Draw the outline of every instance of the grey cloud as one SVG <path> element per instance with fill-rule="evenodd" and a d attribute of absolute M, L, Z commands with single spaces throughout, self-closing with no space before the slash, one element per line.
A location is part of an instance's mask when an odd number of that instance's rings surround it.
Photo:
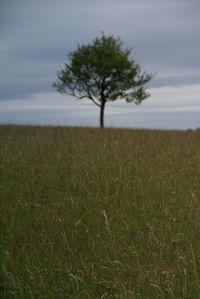
<path fill-rule="evenodd" d="M 23 79 L 19 80 L 15 79 L 16 80 L 7 80 L 5 81 L 1 80 L 0 82 L 0 102 L 2 101 L 1 100 L 18 99 L 27 99 L 31 98 L 34 93 L 42 93 L 50 91 L 52 91 L 52 86 L 51 88 L 52 81 L 47 79 L 48 80 L 42 79 L 28 79 L 30 80 Z"/>
<path fill-rule="evenodd" d="M 39 1 L 17 0 L 0 0 L 0 58 L 1 62 L 0 79 L 0 99 L 29 97 L 33 93 L 52 91 L 50 83 L 56 79 L 56 73 L 67 60 L 67 54 L 75 49 L 77 43 L 88 43 L 103 30 L 107 34 L 119 35 L 124 42 L 125 46 L 133 48 L 133 58 L 141 64 L 142 69 L 151 72 L 158 72 L 150 85 L 151 87 L 170 85 L 192 84 L 200 82 L 200 74 L 196 71 L 200 70 L 200 4 L 199 0 L 124 0 L 104 0 L 100 1 L 88 0 L 57 0 Z M 173 74 L 174 68 L 179 73 L 183 73 L 184 75 Z"/>

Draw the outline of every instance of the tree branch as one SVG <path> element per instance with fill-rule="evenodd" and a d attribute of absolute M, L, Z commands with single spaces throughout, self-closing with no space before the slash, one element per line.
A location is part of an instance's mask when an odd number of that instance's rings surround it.
<path fill-rule="evenodd" d="M 95 101 L 90 92 L 88 88 L 87 91 L 89 100 L 90 98 L 94 104 L 100 107 L 101 107 L 101 105 Z"/>
<path fill-rule="evenodd" d="M 73 93 L 71 95 L 76 97 L 77 98 L 81 100 L 81 99 L 88 98 L 96 105 L 99 107 L 101 107 L 101 105 L 95 101 L 93 97 L 91 95 L 89 91 L 86 92 L 89 94 L 85 95 L 78 95 L 74 90 Z"/>
<path fill-rule="evenodd" d="M 99 107 L 100 107 L 102 106 L 98 103 L 92 98 L 90 98 L 94 104 L 95 104 Z"/>

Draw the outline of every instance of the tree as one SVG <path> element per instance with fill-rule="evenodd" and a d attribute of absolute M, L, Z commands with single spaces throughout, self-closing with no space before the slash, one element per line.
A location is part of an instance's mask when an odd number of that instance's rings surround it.
<path fill-rule="evenodd" d="M 101 37 L 94 40 L 91 44 L 78 46 L 77 50 L 69 54 L 69 61 L 61 71 L 57 73 L 58 78 L 57 82 L 53 82 L 53 86 L 61 93 L 67 93 L 80 99 L 87 98 L 100 108 L 100 127 L 104 128 L 104 114 L 105 104 L 110 101 L 114 101 L 118 99 L 124 99 L 128 102 L 133 102 L 137 104 L 141 103 L 145 99 L 150 96 L 142 86 L 152 78 L 151 74 L 142 73 L 139 64 L 129 58 L 132 49 L 123 49 L 121 40 L 112 36 L 105 36 L 103 32 Z"/>

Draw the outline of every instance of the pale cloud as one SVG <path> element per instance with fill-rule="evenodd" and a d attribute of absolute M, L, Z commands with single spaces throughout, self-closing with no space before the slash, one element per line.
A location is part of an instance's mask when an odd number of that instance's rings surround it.
<path fill-rule="evenodd" d="M 177 129 L 190 128 L 196 128 L 200 126 L 199 118 L 200 108 L 199 93 L 200 95 L 200 84 L 195 85 L 188 85 L 176 87 L 169 86 L 157 88 L 150 88 L 151 97 L 145 101 L 140 105 L 136 105 L 122 101 L 117 101 L 112 103 L 108 103 L 105 110 L 106 126 L 123 127 L 154 128 L 173 128 Z M 27 100 L 25 99 L 6 100 L 0 101 L 0 118 L 3 122 L 10 123 L 20 123 L 37 124 L 72 125 L 77 126 L 81 125 L 90 126 L 98 126 L 99 114 L 99 108 L 88 100 L 78 100 L 66 95 L 60 95 L 56 93 L 42 93 L 40 94 L 35 94 Z"/>

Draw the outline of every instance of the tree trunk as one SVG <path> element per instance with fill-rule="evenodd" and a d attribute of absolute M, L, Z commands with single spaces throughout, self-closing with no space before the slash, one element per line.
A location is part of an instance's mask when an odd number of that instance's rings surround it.
<path fill-rule="evenodd" d="M 105 101 L 103 101 L 100 108 L 100 128 L 104 128 L 104 115 Z"/>

